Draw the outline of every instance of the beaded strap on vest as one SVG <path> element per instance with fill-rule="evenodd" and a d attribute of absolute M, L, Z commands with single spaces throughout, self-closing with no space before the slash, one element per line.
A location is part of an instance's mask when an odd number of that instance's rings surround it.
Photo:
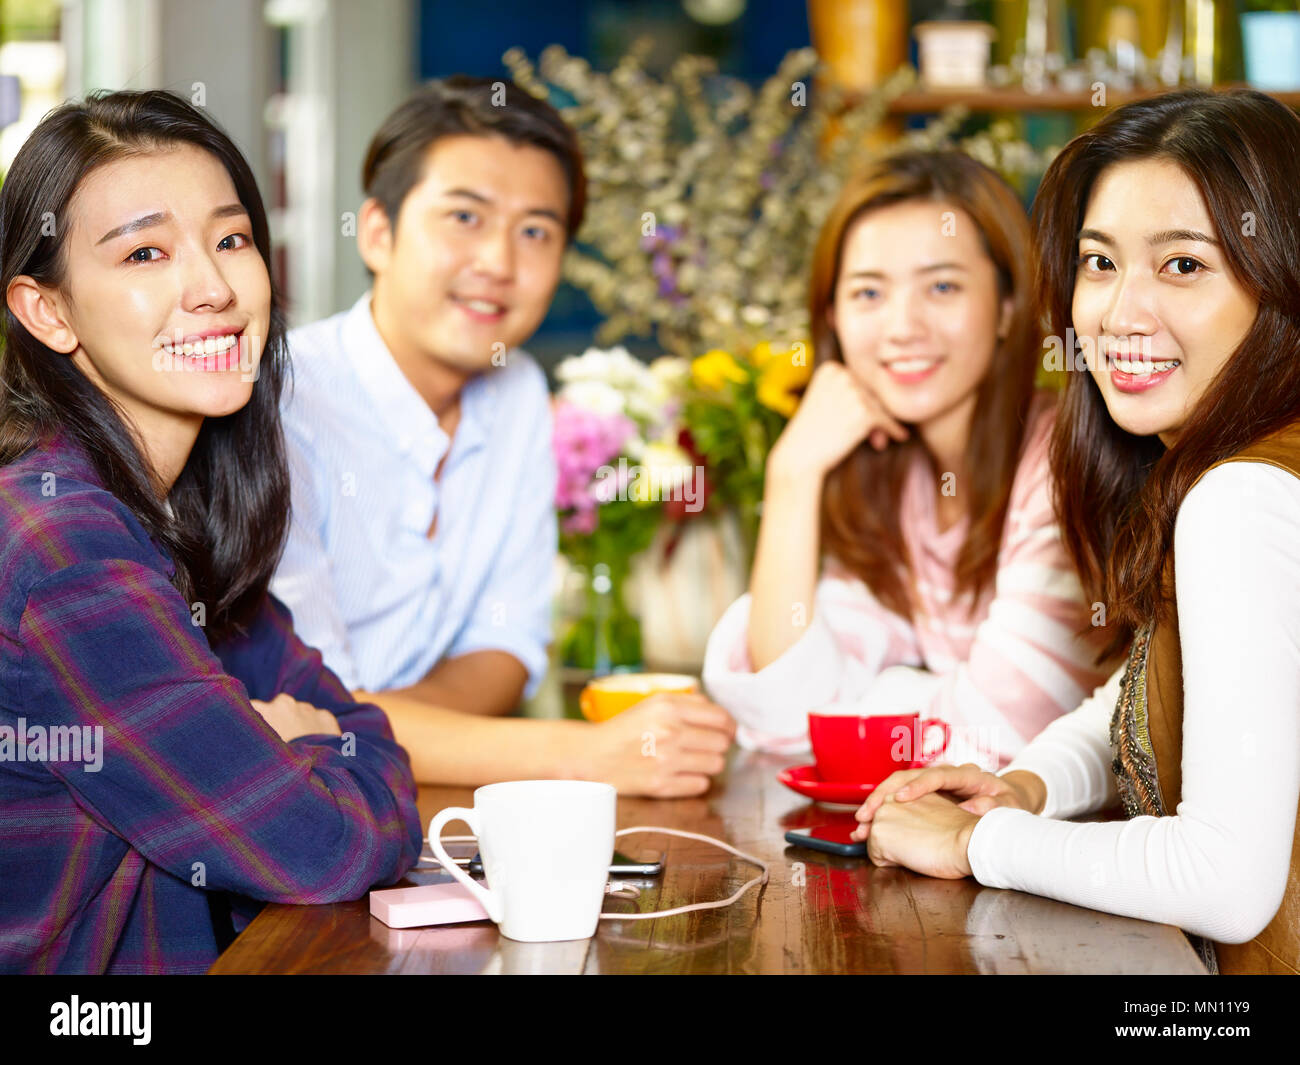
<path fill-rule="evenodd" d="M 1167 811 L 1159 787 L 1155 758 L 1148 731 L 1146 682 L 1148 653 L 1154 626 L 1149 623 L 1138 629 L 1131 644 L 1121 684 L 1120 695 L 1110 724 L 1110 739 L 1113 756 L 1112 766 L 1120 799 L 1129 818 L 1145 815 L 1165 816 Z"/>
<path fill-rule="evenodd" d="M 1113 756 L 1112 766 L 1120 798 L 1129 819 L 1140 816 L 1167 816 L 1168 812 L 1159 784 L 1155 756 L 1149 734 L 1146 678 L 1149 652 L 1154 626 L 1148 622 L 1136 632 L 1130 648 L 1122 680 L 1120 693 L 1110 725 L 1110 739 Z M 1218 966 L 1214 943 L 1202 937 L 1185 932 L 1186 937 L 1210 973 L 1218 974 Z"/>

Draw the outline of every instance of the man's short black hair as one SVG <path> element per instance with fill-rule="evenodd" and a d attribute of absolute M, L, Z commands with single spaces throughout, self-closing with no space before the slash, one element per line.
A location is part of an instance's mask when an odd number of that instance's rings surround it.
<path fill-rule="evenodd" d="M 443 137 L 462 134 L 503 137 L 516 145 L 530 145 L 548 151 L 559 161 L 568 181 L 570 200 L 567 221 L 567 237 L 571 241 L 580 226 L 585 208 L 586 184 L 580 147 L 576 133 L 550 104 L 533 96 L 507 78 L 485 78 L 457 75 L 427 82 L 386 119 L 371 141 L 362 170 L 362 184 L 366 194 L 381 203 L 395 231 L 404 199 L 421 178 L 429 147 Z"/>

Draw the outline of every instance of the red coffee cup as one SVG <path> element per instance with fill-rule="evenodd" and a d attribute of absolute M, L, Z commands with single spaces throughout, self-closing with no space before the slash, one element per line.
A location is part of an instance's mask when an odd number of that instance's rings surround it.
<path fill-rule="evenodd" d="M 951 734 L 950 726 L 940 719 L 923 719 L 918 715 L 898 715 L 868 716 L 813 712 L 809 714 L 809 735 L 818 773 L 823 781 L 832 782 L 878 784 L 896 770 L 920 767 L 935 759 L 947 747 Z M 943 737 L 937 748 L 923 741 L 931 729 L 941 729 Z"/>

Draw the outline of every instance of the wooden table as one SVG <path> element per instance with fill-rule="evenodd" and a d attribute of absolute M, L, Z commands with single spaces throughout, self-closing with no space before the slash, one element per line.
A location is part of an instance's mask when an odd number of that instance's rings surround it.
<path fill-rule="evenodd" d="M 503 938 L 490 922 L 404 930 L 391 929 L 369 915 L 368 900 L 320 906 L 269 905 L 210 969 L 214 973 L 1084 973 L 1192 974 L 1205 972 L 1182 933 L 1173 927 L 1117 917 L 1017 892 L 985 888 L 972 880 L 944 881 L 786 845 L 784 830 L 851 816 L 851 810 L 816 806 L 782 787 L 774 777 L 790 758 L 734 751 L 727 772 L 705 798 L 680 800 L 619 799 L 618 826 L 663 825 L 716 836 L 771 863 L 770 881 L 760 896 L 754 888 L 732 907 L 649 921 L 604 921 L 592 940 L 528 945 Z M 723 898 L 757 873 L 754 868 L 706 844 L 665 836 L 620 839 L 619 848 L 632 855 L 667 850 L 663 880 L 633 880 L 643 891 L 637 904 L 609 898 L 606 913 L 633 906 L 648 909 Z M 421 788 L 420 809 L 424 824 L 443 806 L 472 806 L 470 788 Z M 446 880 L 441 872 L 414 871 L 403 885 Z M 469 830 L 453 823 L 448 834 Z"/>

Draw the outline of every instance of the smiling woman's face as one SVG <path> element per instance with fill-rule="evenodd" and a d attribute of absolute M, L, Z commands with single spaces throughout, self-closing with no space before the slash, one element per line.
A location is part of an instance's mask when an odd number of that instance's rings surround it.
<path fill-rule="evenodd" d="M 147 443 L 196 432 L 203 418 L 231 414 L 249 401 L 270 321 L 271 280 L 252 238 L 250 220 L 221 161 L 192 145 L 180 145 L 144 155 L 124 158 L 94 169 L 82 182 L 69 207 L 63 290 L 56 298 L 68 330 L 50 345 L 71 356 L 85 375 L 123 407 Z"/>
<path fill-rule="evenodd" d="M 990 367 L 999 337 L 1010 325 L 1012 298 L 1000 298 L 996 266 L 985 251 L 976 222 L 962 209 L 943 202 L 910 201 L 870 211 L 852 224 L 845 236 L 831 316 L 847 368 L 874 393 L 893 418 L 924 427 L 971 407 L 978 387 Z"/>
<path fill-rule="evenodd" d="M 1198 187 L 1177 164 L 1161 158 L 1111 164 L 1098 176 L 1088 201 L 1078 243 L 1079 258 L 1072 303 L 1072 322 L 1078 338 L 1087 338 L 1099 356 L 1090 370 L 1115 423 L 1134 435 L 1157 435 L 1169 447 L 1198 402 L 1251 327 L 1259 307 L 1228 270 L 1221 243 Z"/>

